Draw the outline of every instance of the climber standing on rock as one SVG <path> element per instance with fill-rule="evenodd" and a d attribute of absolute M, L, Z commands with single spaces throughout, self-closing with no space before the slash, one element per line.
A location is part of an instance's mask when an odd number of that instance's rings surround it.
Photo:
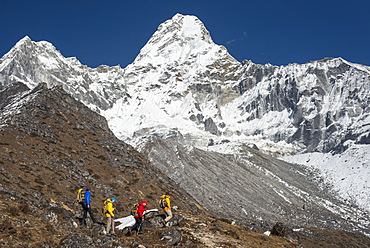
<path fill-rule="evenodd" d="M 115 198 L 109 198 L 104 202 L 105 208 L 104 206 L 105 213 L 105 217 L 107 217 L 107 221 L 106 232 L 108 234 L 115 235 L 114 218 L 114 213 L 113 213 L 115 209 L 113 206 L 113 203 L 117 201 L 116 200 Z"/>
<path fill-rule="evenodd" d="M 142 202 L 140 202 L 136 212 L 134 216 L 136 222 L 135 223 L 129 230 L 130 235 L 132 231 L 136 229 L 137 229 L 137 235 L 143 233 L 142 230 L 143 221 L 144 217 L 144 212 L 147 210 L 146 207 L 148 204 L 147 200 Z"/>
<path fill-rule="evenodd" d="M 170 200 L 171 197 L 166 193 L 160 197 L 159 204 L 161 208 L 162 208 L 165 213 L 166 217 L 165 216 L 164 222 L 165 226 L 169 226 L 169 225 L 168 221 L 173 217 L 171 209 L 171 205 Z"/>
<path fill-rule="evenodd" d="M 89 215 L 92 221 L 95 225 L 98 225 L 96 221 L 92 212 L 91 205 L 91 195 L 90 188 L 86 188 L 84 196 L 83 205 L 82 203 L 83 211 L 82 225 L 85 226 L 87 225 L 86 222 L 87 213 L 89 213 Z"/>

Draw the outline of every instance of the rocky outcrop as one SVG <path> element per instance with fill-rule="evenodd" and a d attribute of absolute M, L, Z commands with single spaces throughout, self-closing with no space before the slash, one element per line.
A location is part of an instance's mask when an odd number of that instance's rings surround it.
<path fill-rule="evenodd" d="M 85 234 L 76 232 L 69 235 L 61 242 L 61 248 L 72 248 L 76 247 L 87 248 L 92 248 L 97 247 L 94 243 L 92 238 Z"/>
<path fill-rule="evenodd" d="M 173 230 L 168 230 L 163 232 L 162 235 L 163 235 L 162 239 L 165 240 L 167 245 L 172 246 L 177 245 L 182 239 L 182 237 L 181 232 L 175 229 L 171 229 Z"/>
<path fill-rule="evenodd" d="M 21 83 L 16 83 L 6 88 L 1 91 L 0 92 L 0 110 L 1 110 L 6 106 L 12 101 L 13 101 L 15 97 L 23 92 L 30 90 L 25 84 Z"/>
<path fill-rule="evenodd" d="M 235 119 L 239 120 L 246 125 L 260 121 L 267 120 L 266 116 L 273 113 L 279 113 L 284 116 L 279 123 L 272 122 L 272 125 L 278 125 L 275 132 L 268 131 L 267 126 L 244 130 L 249 134 L 256 133 L 269 136 L 270 139 L 276 142 L 283 140 L 296 145 L 300 152 L 328 152 L 334 149 L 340 152 L 345 149 L 344 142 L 350 140 L 359 143 L 365 143 L 363 137 L 368 137 L 369 130 L 361 128 L 361 132 L 357 131 L 359 126 L 358 121 L 366 123 L 369 118 L 369 90 L 366 85 L 369 81 L 369 68 L 364 66 L 357 66 L 342 59 L 338 58 L 311 62 L 303 65 L 291 64 L 286 66 L 258 65 L 248 62 L 243 64 L 239 86 L 242 101 L 238 106 L 239 111 L 235 115 Z M 243 116 L 242 120 L 239 116 Z"/>

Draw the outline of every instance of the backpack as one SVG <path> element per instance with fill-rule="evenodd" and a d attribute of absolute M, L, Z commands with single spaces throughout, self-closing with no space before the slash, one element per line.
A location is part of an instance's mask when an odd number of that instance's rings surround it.
<path fill-rule="evenodd" d="M 109 199 L 108 199 L 106 200 L 105 200 L 103 205 L 104 205 L 102 209 L 102 213 L 105 214 L 107 212 L 107 208 L 108 202 Z"/>
<path fill-rule="evenodd" d="M 160 208 L 163 208 L 161 209 L 168 207 L 167 202 L 164 200 L 168 197 L 163 197 L 165 198 L 161 198 L 159 201 Z"/>
<path fill-rule="evenodd" d="M 84 203 L 86 202 L 85 198 L 86 190 L 82 189 L 79 189 L 77 192 L 77 199 L 78 203 Z"/>
<path fill-rule="evenodd" d="M 136 216 L 138 216 L 137 212 L 138 206 L 139 208 L 139 203 L 135 203 L 135 205 L 134 203 L 131 209 L 131 215 Z"/>

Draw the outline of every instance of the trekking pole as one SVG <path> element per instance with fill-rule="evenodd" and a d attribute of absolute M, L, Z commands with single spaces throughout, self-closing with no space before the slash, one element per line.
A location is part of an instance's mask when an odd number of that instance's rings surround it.
<path fill-rule="evenodd" d="M 141 230 L 142 228 L 143 223 L 142 221 L 139 225 L 139 226 L 137 230 L 137 236 L 140 232 L 141 234 Z"/>

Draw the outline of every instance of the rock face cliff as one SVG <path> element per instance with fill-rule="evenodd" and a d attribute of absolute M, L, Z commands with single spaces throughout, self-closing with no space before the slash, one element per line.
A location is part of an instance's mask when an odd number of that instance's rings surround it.
<path fill-rule="evenodd" d="M 261 66 L 248 63 L 244 65 L 245 72 L 239 84 L 242 95 L 248 96 L 241 102 L 239 115 L 244 115 L 248 123 L 259 122 L 266 119 L 267 113 L 284 114 L 281 125 L 269 126 L 277 129 L 270 138 L 276 142 L 283 140 L 298 146 L 298 150 L 326 152 L 333 150 L 342 151 L 351 142 L 363 144 L 368 144 L 369 131 L 367 127 L 369 122 L 369 68 L 349 63 L 340 58 L 309 62 L 303 65 L 294 64 L 283 67 L 278 67 L 269 65 Z M 267 131 L 256 128 L 255 132 L 262 133 Z"/>

